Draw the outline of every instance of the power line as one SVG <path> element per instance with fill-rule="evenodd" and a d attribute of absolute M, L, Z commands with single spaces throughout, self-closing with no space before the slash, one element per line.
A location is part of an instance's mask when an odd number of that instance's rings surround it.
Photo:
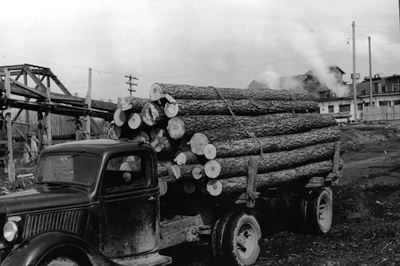
<path fill-rule="evenodd" d="M 138 80 L 138 78 L 134 76 L 130 75 L 125 75 L 126 78 L 128 78 L 128 82 L 125 83 L 129 85 L 129 89 L 128 90 L 131 97 L 133 93 L 137 91 L 133 89 L 133 86 L 137 86 L 137 83 L 133 83 L 133 80 Z"/>

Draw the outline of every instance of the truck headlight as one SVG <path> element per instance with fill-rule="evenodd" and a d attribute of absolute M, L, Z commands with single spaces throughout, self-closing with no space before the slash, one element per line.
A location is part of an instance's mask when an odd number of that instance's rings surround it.
<path fill-rule="evenodd" d="M 7 240 L 8 242 L 12 242 L 16 240 L 18 236 L 18 227 L 16 223 L 17 222 L 12 221 L 8 221 L 4 224 L 3 229 L 3 235 L 6 241 Z"/>

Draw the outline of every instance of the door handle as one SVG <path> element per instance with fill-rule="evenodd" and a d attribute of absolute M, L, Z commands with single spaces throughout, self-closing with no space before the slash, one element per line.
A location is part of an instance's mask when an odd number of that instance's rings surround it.
<path fill-rule="evenodd" d="M 148 198 L 148 201 L 154 201 L 157 199 L 153 196 L 152 196 Z"/>

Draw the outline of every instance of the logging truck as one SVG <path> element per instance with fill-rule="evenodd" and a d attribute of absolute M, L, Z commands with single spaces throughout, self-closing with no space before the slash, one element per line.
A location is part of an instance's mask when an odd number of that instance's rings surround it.
<path fill-rule="evenodd" d="M 103 139 L 79 141 L 56 145 L 49 147 L 41 153 L 35 177 L 35 188 L 0 197 L 0 222 L 3 228 L 0 244 L 1 265 L 63 265 L 67 262 L 71 265 L 164 265 L 172 263 L 172 257 L 161 255 L 163 249 L 190 242 L 208 243 L 216 260 L 220 261 L 219 265 L 251 265 L 255 263 L 260 253 L 261 221 L 258 217 L 264 211 L 261 202 L 267 198 L 281 195 L 289 205 L 296 205 L 299 212 L 297 224 L 302 224 L 314 233 L 324 234 L 328 232 L 332 223 L 332 192 L 330 187 L 336 176 L 335 169 L 327 176 L 316 176 L 287 186 L 268 188 L 262 191 L 256 188 L 257 173 L 252 166 L 255 162 L 250 160 L 246 189 L 243 193 L 223 198 L 207 196 L 173 199 L 173 186 L 169 198 L 164 198 L 165 190 L 157 175 L 157 158 L 153 146 L 142 142 Z M 332 158 L 335 164 L 339 163 L 338 158 Z"/>

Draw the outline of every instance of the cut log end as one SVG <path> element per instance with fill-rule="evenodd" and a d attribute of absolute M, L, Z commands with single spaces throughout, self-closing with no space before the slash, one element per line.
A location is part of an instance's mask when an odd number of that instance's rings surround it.
<path fill-rule="evenodd" d="M 214 160 L 210 160 L 205 164 L 204 171 L 205 173 L 208 177 L 213 179 L 218 177 L 219 176 L 221 172 L 221 168 L 220 164 L 216 161 Z"/>
<path fill-rule="evenodd" d="M 147 102 L 144 106 L 141 113 L 142 119 L 144 123 L 150 126 L 153 126 L 160 120 L 161 116 L 160 112 L 157 109 L 153 103 Z"/>
<path fill-rule="evenodd" d="M 128 120 L 128 124 L 129 128 L 134 129 L 135 129 L 139 128 L 142 122 L 142 120 L 141 116 L 137 113 L 133 113 L 129 116 Z"/>
<path fill-rule="evenodd" d="M 204 148 L 208 143 L 209 145 L 209 141 L 207 137 L 207 136 L 201 133 L 195 133 L 190 140 L 189 144 L 193 153 L 199 155 L 203 155 L 204 153 Z"/>
<path fill-rule="evenodd" d="M 165 115 L 169 118 L 171 118 L 176 117 L 179 111 L 179 107 L 177 103 L 170 103 L 168 101 L 165 105 L 164 110 Z"/>
<path fill-rule="evenodd" d="M 209 194 L 213 196 L 219 196 L 222 192 L 223 187 L 221 182 L 218 180 L 209 180 L 206 185 L 206 189 Z"/>
<path fill-rule="evenodd" d="M 217 154 L 217 150 L 215 146 L 212 144 L 207 144 L 206 146 L 205 144 L 204 150 L 204 154 L 205 158 L 210 159 L 208 160 L 212 160 L 215 159 Z"/>
<path fill-rule="evenodd" d="M 181 178 L 182 176 L 181 171 L 179 167 L 180 166 L 174 165 L 172 165 L 171 168 L 172 171 L 174 176 L 177 180 Z"/>
<path fill-rule="evenodd" d="M 185 153 L 181 153 L 183 152 L 180 153 L 175 157 L 174 162 L 178 165 L 182 165 L 186 164 L 186 157 Z"/>
<path fill-rule="evenodd" d="M 192 175 L 195 180 L 200 180 L 203 176 L 203 169 L 199 167 L 195 167 L 192 171 Z"/>
<path fill-rule="evenodd" d="M 183 190 L 188 194 L 192 194 L 196 191 L 196 187 L 194 183 L 194 182 L 189 181 L 185 181 L 183 184 Z"/>
<path fill-rule="evenodd" d="M 162 98 L 163 96 L 162 89 L 160 85 L 156 83 L 151 85 L 150 94 L 150 98 L 152 101 L 156 101 Z"/>
<path fill-rule="evenodd" d="M 179 139 L 182 138 L 185 133 L 185 128 L 183 120 L 177 117 L 173 117 L 175 118 L 171 118 L 168 122 L 167 129 L 169 134 L 171 138 L 175 139 Z"/>
<path fill-rule="evenodd" d="M 167 192 L 168 190 L 168 186 L 166 181 L 161 178 L 158 178 L 158 184 L 160 192 L 160 196 L 164 196 Z"/>
<path fill-rule="evenodd" d="M 115 111 L 113 115 L 113 118 L 115 125 L 119 126 L 119 127 L 123 125 L 124 124 L 126 120 L 126 116 L 124 112 L 124 111 L 121 110 L 123 109 L 119 109 L 115 110 Z"/>

